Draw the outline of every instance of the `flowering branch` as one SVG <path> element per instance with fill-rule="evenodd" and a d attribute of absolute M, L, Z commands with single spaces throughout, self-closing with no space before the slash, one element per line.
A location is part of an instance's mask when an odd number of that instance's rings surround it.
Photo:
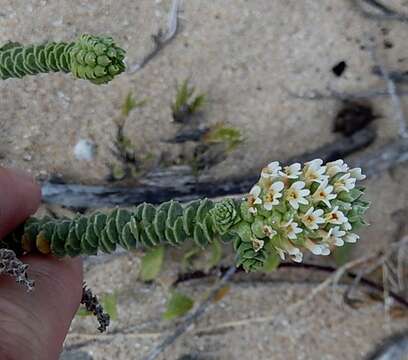
<path fill-rule="evenodd" d="M 97 211 L 90 216 L 77 215 L 74 219 L 31 218 L 20 228 L 3 240 L 5 246 L 16 248 L 22 253 L 38 252 L 46 254 L 50 253 L 58 257 L 97 254 L 98 250 L 110 254 L 119 245 L 125 249 L 140 248 L 151 248 L 164 244 L 179 246 L 189 239 L 204 248 L 216 238 L 227 243 L 232 243 L 237 257 L 237 266 L 241 266 L 247 271 L 261 270 L 268 257 L 284 259 L 288 257 L 296 262 L 301 262 L 305 250 L 321 256 L 329 255 L 334 248 L 349 243 L 355 243 L 359 237 L 355 232 L 365 224 L 363 216 L 369 205 L 363 198 L 364 188 L 355 185 L 365 178 L 360 168 L 349 169 L 342 159 L 323 165 L 321 158 L 303 164 L 297 163 L 282 168 L 278 162 L 273 162 L 263 169 L 260 177 L 247 196 L 240 200 L 226 199 L 215 203 L 207 199 L 194 201 L 184 206 L 175 201 L 165 202 L 158 206 L 144 203 L 131 210 L 117 208 L 107 215 Z"/>

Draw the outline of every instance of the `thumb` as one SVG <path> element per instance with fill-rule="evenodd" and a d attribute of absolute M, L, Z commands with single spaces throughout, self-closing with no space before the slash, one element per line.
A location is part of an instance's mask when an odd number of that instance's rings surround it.
<path fill-rule="evenodd" d="M 30 215 L 34 213 L 38 207 L 40 202 L 41 194 L 40 188 L 29 175 L 18 170 L 7 169 L 0 167 L 0 239 L 22 222 Z"/>

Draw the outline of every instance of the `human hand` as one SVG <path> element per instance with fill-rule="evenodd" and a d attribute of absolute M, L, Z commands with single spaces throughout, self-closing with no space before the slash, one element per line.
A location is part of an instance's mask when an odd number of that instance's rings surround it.
<path fill-rule="evenodd" d="M 82 294 L 82 264 L 81 259 L 57 259 L 50 256 L 38 255 L 30 255 L 20 258 L 23 262 L 29 265 L 28 271 L 29 277 L 35 281 L 35 290 L 29 293 L 11 277 L 4 275 L 0 275 L 0 359 L 58 360 L 62 345 L 72 320 L 79 305 Z M 0 239 L 22 222 L 37 209 L 40 202 L 40 189 L 27 174 L 16 171 L 0 168 Z"/>

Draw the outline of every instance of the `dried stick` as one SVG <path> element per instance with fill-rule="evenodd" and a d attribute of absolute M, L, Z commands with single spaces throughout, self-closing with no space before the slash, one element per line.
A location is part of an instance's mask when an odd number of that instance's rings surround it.
<path fill-rule="evenodd" d="M 140 70 L 144 67 L 175 37 L 178 31 L 179 27 L 179 18 L 180 0 L 173 0 L 172 6 L 168 18 L 168 25 L 167 30 L 164 34 L 161 28 L 158 33 L 152 36 L 154 44 L 153 49 L 144 57 L 140 63 L 135 63 L 128 66 L 128 73 L 133 74 Z"/>
<path fill-rule="evenodd" d="M 182 323 L 177 326 L 174 332 L 163 340 L 163 341 L 150 351 L 150 352 L 145 358 L 145 360 L 153 360 L 157 358 L 166 348 L 172 344 L 183 334 L 184 334 L 193 323 L 195 321 L 205 313 L 208 308 L 211 304 L 214 297 L 217 293 L 224 285 L 236 271 L 236 267 L 232 265 L 228 270 L 223 276 L 219 282 L 215 285 L 208 296 L 200 305 L 196 310 L 185 318 Z"/>
<path fill-rule="evenodd" d="M 196 182 L 191 172 L 182 173 L 178 166 L 173 169 L 164 169 L 153 172 L 143 179 L 137 187 L 129 188 L 114 188 L 102 186 L 91 186 L 71 184 L 62 184 L 44 183 L 42 187 L 43 201 L 70 207 L 89 208 L 135 205 L 143 202 L 158 203 L 170 200 L 187 201 L 205 197 L 212 198 L 229 195 L 245 194 L 258 179 L 258 170 L 254 174 L 249 173 L 242 177 L 215 182 L 205 181 Z M 374 141 L 376 134 L 372 128 L 366 128 L 347 138 L 340 138 L 336 141 L 324 145 L 310 152 L 304 153 L 283 161 L 283 163 L 304 162 L 320 157 L 325 162 L 343 158 L 356 151 L 366 147 Z M 369 163 L 374 168 L 372 172 L 364 162 L 371 159 L 366 157 L 363 160 L 363 168 L 365 173 L 375 173 L 379 170 L 387 169 L 395 165 L 394 160 L 400 162 L 404 161 L 404 155 L 408 155 L 408 150 L 403 147 L 394 148 L 399 143 L 393 142 L 389 144 L 390 149 L 386 148 L 381 149 L 381 153 L 373 153 L 372 157 L 376 160 Z M 382 158 L 379 156 L 385 152 L 392 152 L 391 156 Z"/>
<path fill-rule="evenodd" d="M 384 266 L 386 262 L 392 255 L 396 251 L 403 249 L 408 243 L 408 237 L 404 237 L 404 238 L 397 242 L 390 245 L 388 250 L 386 252 L 376 259 L 376 261 L 370 266 L 357 273 L 352 283 L 345 292 L 343 297 L 346 303 L 351 299 L 351 294 L 362 280 L 364 276 L 373 272 L 380 267 L 383 267 L 383 273 L 384 271 Z M 383 292 L 385 292 L 385 285 L 382 287 L 384 288 Z"/>

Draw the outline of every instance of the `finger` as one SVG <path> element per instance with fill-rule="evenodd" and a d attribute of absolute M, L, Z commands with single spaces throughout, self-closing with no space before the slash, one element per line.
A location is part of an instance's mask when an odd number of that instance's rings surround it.
<path fill-rule="evenodd" d="M 28 272 L 30 277 L 35 280 L 35 290 L 28 294 L 11 278 L 4 277 L 0 279 L 0 334 L 0 351 L 4 343 L 8 343 L 7 355 L 13 355 L 17 359 L 24 359 L 28 353 L 31 359 L 57 359 L 60 352 L 71 322 L 79 305 L 82 294 L 82 262 L 80 258 L 72 259 L 58 259 L 47 256 L 30 256 L 21 258 L 24 262 L 30 265 Z"/>
<path fill-rule="evenodd" d="M 18 225 L 24 221 L 27 217 L 35 212 L 39 205 L 41 196 L 40 188 L 29 175 L 20 171 L 2 168 L 0 166 L 0 238 L 1 238 L 11 231 Z"/>

